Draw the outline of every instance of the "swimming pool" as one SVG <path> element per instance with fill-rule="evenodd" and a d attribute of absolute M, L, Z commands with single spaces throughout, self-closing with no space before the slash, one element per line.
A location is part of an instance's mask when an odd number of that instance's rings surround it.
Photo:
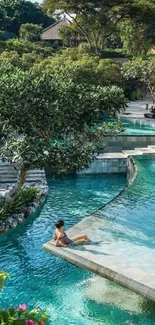
<path fill-rule="evenodd" d="M 15 230 L 11 230 L 9 234 L 6 234 L 0 237 L 0 268 L 8 272 L 11 277 L 11 281 L 7 281 L 4 292 L 0 294 L 1 305 L 5 307 L 12 305 L 17 305 L 21 302 L 26 302 L 30 307 L 39 306 L 47 311 L 51 319 L 50 324 L 59 325 L 57 324 L 65 325 L 67 320 L 67 324 L 84 324 L 84 317 L 81 313 L 85 312 L 83 304 L 85 305 L 84 299 L 88 301 L 83 292 L 85 285 L 85 280 L 89 279 L 92 275 L 80 269 L 74 267 L 53 256 L 46 253 L 41 247 L 43 243 L 50 239 L 54 230 L 54 223 L 58 218 L 63 217 L 66 222 L 66 226 L 69 227 L 77 222 L 84 216 L 89 214 L 101 206 L 105 202 L 107 202 L 119 192 L 126 183 L 126 177 L 119 175 L 105 176 L 101 175 L 95 176 L 69 176 L 63 181 L 50 181 L 50 192 L 46 202 L 41 212 L 36 214 L 23 225 L 18 226 Z M 91 324 L 92 320 L 86 323 Z M 70 320 L 66 319 L 70 317 Z"/>
<path fill-rule="evenodd" d="M 6 234 L 0 237 L 0 268 L 10 273 L 11 277 L 11 281 L 7 281 L 4 292 L 0 294 L 1 304 L 6 307 L 10 304 L 16 305 L 23 302 L 27 303 L 30 307 L 39 306 L 46 310 L 50 317 L 50 325 L 125 325 L 153 325 L 155 322 L 155 317 L 153 313 L 148 311 L 147 307 L 143 302 L 142 298 L 105 280 L 91 274 L 45 252 L 41 249 L 41 245 L 46 241 L 50 239 L 53 228 L 53 224 L 58 217 L 63 217 L 66 221 L 68 227 L 79 221 L 83 216 L 88 215 L 110 199 L 119 192 L 126 182 L 125 176 L 118 175 L 106 176 L 88 176 L 68 177 L 64 182 L 58 181 L 50 183 L 50 192 L 47 200 L 40 214 L 35 215 L 23 225 L 10 232 L 9 236 Z M 132 237 L 137 246 L 144 246 L 154 250 L 155 246 L 154 237 L 154 226 L 155 220 L 153 217 L 155 210 L 154 198 L 155 192 L 154 186 L 155 168 L 155 160 L 146 159 L 138 159 L 139 171 L 138 177 L 128 191 L 107 207 L 101 213 L 103 218 L 110 219 L 110 222 L 114 222 L 113 228 L 105 233 L 106 236 L 111 236 L 111 232 L 116 241 L 122 240 L 123 236 L 129 243 Z M 126 239 L 126 233 L 119 229 L 120 224 L 127 224 L 127 229 L 132 230 L 132 236 Z M 114 227 L 117 223 L 119 230 Z"/>
<path fill-rule="evenodd" d="M 131 119 L 121 118 L 122 124 L 123 122 L 123 126 L 125 129 L 125 134 L 132 135 L 155 135 L 155 127 L 153 124 L 152 126 L 150 121 L 150 123 L 146 121 L 142 121 L 137 119 L 138 120 Z"/>

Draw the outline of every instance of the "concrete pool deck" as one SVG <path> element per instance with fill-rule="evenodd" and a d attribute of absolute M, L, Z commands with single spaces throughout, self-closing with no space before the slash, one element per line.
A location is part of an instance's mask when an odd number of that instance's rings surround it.
<path fill-rule="evenodd" d="M 81 234 L 86 233 L 92 241 L 90 244 L 72 246 L 65 248 L 61 248 L 54 245 L 52 240 L 43 245 L 43 248 L 47 251 L 75 265 L 86 269 L 90 271 L 125 287 L 155 302 L 155 275 L 147 273 L 133 265 L 132 267 L 129 262 L 128 264 L 128 259 L 122 259 L 122 255 L 117 248 L 117 246 L 113 247 L 112 242 L 104 242 L 103 234 L 102 230 L 105 226 L 104 220 L 96 216 L 90 216 L 85 218 L 80 222 L 73 227 L 68 230 L 67 233 L 69 237 L 73 237 Z"/>

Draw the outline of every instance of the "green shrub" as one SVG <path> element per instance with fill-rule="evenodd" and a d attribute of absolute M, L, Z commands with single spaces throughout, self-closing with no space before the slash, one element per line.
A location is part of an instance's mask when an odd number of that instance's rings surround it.
<path fill-rule="evenodd" d="M 10 39 L 6 41 L 4 41 L 0 40 L 0 52 L 6 51 L 10 52 L 11 51 L 15 51 L 21 56 L 25 53 L 33 53 L 38 54 L 44 58 L 53 55 L 54 51 L 52 47 L 43 43 L 37 42 L 34 43 L 32 42 L 16 38 L 18 39 Z"/>
<path fill-rule="evenodd" d="M 32 187 L 27 187 L 29 188 L 24 188 L 19 190 L 13 197 L 6 201 L 1 201 L 0 204 L 0 219 L 5 219 L 11 214 L 16 213 L 20 213 L 28 203 L 35 199 L 38 193 L 38 191 L 36 188 Z"/>

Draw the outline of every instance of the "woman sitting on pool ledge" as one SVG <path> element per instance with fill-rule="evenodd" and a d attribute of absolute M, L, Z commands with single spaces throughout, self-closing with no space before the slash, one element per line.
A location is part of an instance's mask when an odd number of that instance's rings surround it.
<path fill-rule="evenodd" d="M 56 229 L 53 237 L 55 245 L 58 247 L 66 247 L 71 244 L 82 244 L 86 242 L 90 241 L 87 235 L 80 235 L 72 239 L 68 238 L 68 237 L 64 231 L 63 232 L 64 226 L 64 221 L 62 220 L 58 220 L 55 225 L 56 227 Z"/>

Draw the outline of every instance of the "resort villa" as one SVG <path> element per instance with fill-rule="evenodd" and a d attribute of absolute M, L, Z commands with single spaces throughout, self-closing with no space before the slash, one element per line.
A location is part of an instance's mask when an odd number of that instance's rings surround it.
<path fill-rule="evenodd" d="M 41 41 L 44 42 L 48 42 L 52 43 L 56 41 L 62 44 L 62 39 L 59 32 L 60 27 L 65 26 L 69 26 L 71 25 L 71 21 L 70 21 L 65 17 L 63 17 L 63 18 L 51 25 L 44 29 L 41 35 Z"/>

